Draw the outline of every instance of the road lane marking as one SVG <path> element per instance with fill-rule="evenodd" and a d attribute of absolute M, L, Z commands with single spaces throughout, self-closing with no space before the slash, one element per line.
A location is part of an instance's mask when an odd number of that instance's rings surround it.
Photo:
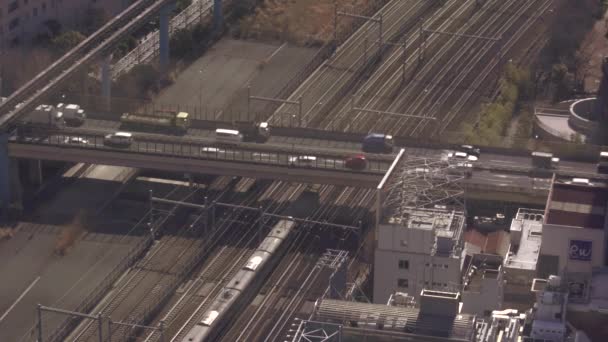
<path fill-rule="evenodd" d="M 38 276 L 22 293 L 15 301 L 6 311 L 0 318 L 0 322 L 2 322 L 14 308 L 23 298 L 33 287 L 40 279 L 42 277 Z"/>

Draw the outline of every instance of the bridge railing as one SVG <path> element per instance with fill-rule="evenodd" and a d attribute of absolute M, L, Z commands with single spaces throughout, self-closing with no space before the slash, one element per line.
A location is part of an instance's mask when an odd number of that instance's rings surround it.
<path fill-rule="evenodd" d="M 319 169 L 352 172 L 384 173 L 390 162 L 386 160 L 387 156 L 378 160 L 367 160 L 367 167 L 361 171 L 356 171 L 346 168 L 344 159 L 348 154 L 340 155 L 326 152 L 314 153 L 299 149 L 295 145 L 291 148 L 274 148 L 268 151 L 262 144 L 260 149 L 256 150 L 251 147 L 245 147 L 230 145 L 224 145 L 213 142 L 186 140 L 178 142 L 160 139 L 156 140 L 147 140 L 135 138 L 131 146 L 123 148 L 108 145 L 103 135 L 76 133 L 70 134 L 60 131 L 51 132 L 47 130 L 30 127 L 21 130 L 11 141 L 16 143 L 54 146 L 69 149 L 80 149 L 101 150 L 110 152 L 150 154 L 192 159 L 216 160 L 271 165 L 290 167 Z M 312 155 L 316 158 L 299 158 Z M 76 138 L 81 140 L 72 140 Z"/>
<path fill-rule="evenodd" d="M 132 69 L 135 65 L 151 62 L 158 55 L 159 45 L 159 31 L 155 30 L 142 39 L 135 49 L 132 50 L 114 64 L 112 68 L 112 78 L 116 79 L 122 74 L 127 72 Z M 213 4 L 213 0 L 195 0 L 185 9 L 170 20 L 169 27 L 169 32 L 170 36 L 181 29 L 187 28 L 196 23 L 201 22 L 211 17 L 211 11 Z"/>

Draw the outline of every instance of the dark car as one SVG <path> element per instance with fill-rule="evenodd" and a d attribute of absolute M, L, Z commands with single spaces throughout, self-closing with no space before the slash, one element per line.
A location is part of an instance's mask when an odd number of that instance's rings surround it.
<path fill-rule="evenodd" d="M 345 167 L 354 170 L 364 170 L 367 166 L 367 161 L 365 156 L 363 155 L 355 155 L 357 156 L 352 156 L 345 159 L 345 164 L 344 162 Z"/>
<path fill-rule="evenodd" d="M 475 157 L 479 158 L 480 156 L 480 149 L 471 145 L 461 145 L 458 149 L 459 151 L 467 153 L 469 155 L 475 156 Z"/>

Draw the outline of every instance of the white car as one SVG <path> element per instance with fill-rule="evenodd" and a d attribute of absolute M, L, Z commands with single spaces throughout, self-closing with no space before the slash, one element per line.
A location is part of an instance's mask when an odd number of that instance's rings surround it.
<path fill-rule="evenodd" d="M 301 166 L 310 167 L 314 165 L 316 163 L 317 157 L 313 156 L 290 156 L 289 159 L 289 165 L 292 166 Z"/>
<path fill-rule="evenodd" d="M 127 132 L 118 132 L 110 134 L 109 134 L 104 137 L 104 144 L 111 146 L 122 147 L 126 147 L 130 146 L 133 141 L 133 137 L 131 133 Z"/>
<path fill-rule="evenodd" d="M 87 145 L 89 141 L 81 137 L 73 136 L 69 136 L 71 137 L 66 137 L 64 141 L 65 144 L 76 145 Z"/>
<path fill-rule="evenodd" d="M 467 154 L 466 152 L 452 152 L 448 153 L 448 159 L 453 159 L 465 161 L 474 162 L 478 160 L 478 157 L 474 155 Z"/>
<path fill-rule="evenodd" d="M 217 155 L 217 154 L 225 152 L 225 151 L 219 148 L 215 147 L 203 147 L 202 149 L 201 147 L 200 154 L 203 155 Z"/>

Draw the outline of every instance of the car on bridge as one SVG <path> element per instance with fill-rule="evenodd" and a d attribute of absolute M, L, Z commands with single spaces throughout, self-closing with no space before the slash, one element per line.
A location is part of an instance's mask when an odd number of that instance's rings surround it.
<path fill-rule="evenodd" d="M 317 156 L 308 156 L 304 155 L 302 156 L 290 156 L 288 160 L 289 162 L 289 166 L 307 167 L 311 167 L 315 166 L 317 160 Z"/>
<path fill-rule="evenodd" d="M 372 133 L 365 137 L 362 143 L 362 151 L 370 153 L 392 153 L 394 146 L 394 141 L 391 135 Z"/>
<path fill-rule="evenodd" d="M 474 162 L 478 160 L 478 157 L 474 155 L 471 155 L 466 152 L 456 151 L 458 152 L 452 152 L 448 153 L 448 160 L 452 160 L 458 162 L 468 161 L 469 162 Z"/>
<path fill-rule="evenodd" d="M 462 145 L 457 149 L 461 152 L 467 153 L 467 155 L 474 156 L 478 158 L 480 157 L 480 149 L 471 145 Z"/>
<path fill-rule="evenodd" d="M 104 144 L 109 146 L 116 147 L 129 147 L 133 141 L 133 137 L 131 133 L 125 132 L 114 132 L 116 133 L 109 134 L 104 137 Z"/>
<path fill-rule="evenodd" d="M 344 162 L 344 166 L 349 169 L 356 170 L 358 171 L 363 170 L 367 168 L 367 160 L 365 156 L 363 155 L 357 155 L 346 158 Z"/>
<path fill-rule="evenodd" d="M 76 145 L 86 145 L 90 142 L 86 139 L 81 137 L 75 136 L 68 136 L 70 137 L 66 137 L 64 141 L 65 144 Z"/>

